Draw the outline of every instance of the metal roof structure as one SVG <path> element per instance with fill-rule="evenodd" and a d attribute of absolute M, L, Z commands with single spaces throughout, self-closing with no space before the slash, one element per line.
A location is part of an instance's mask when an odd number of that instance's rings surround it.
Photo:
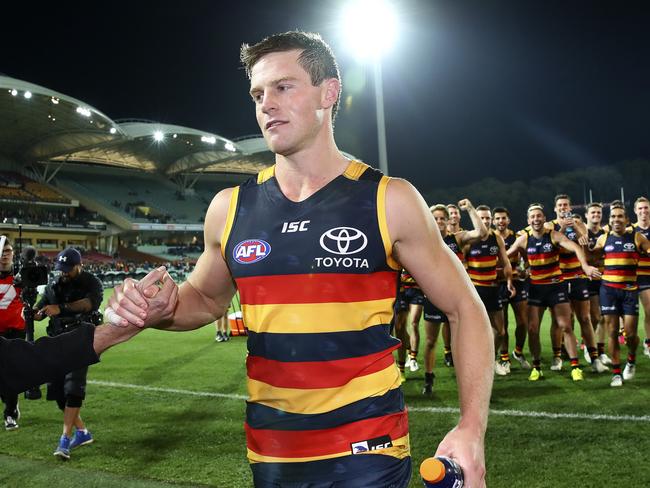
<path fill-rule="evenodd" d="M 21 164 L 69 162 L 84 162 L 160 173 L 170 177 L 190 173 L 235 173 L 254 174 L 274 163 L 274 158 L 260 135 L 234 141 L 218 135 L 196 129 L 139 119 L 113 120 L 97 109 L 77 99 L 28 82 L 0 75 L 0 156 Z"/>

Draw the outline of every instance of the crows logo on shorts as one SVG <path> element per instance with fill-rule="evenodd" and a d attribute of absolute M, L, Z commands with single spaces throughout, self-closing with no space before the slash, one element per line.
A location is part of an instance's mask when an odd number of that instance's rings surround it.
<path fill-rule="evenodd" d="M 251 239 L 242 241 L 236 245 L 233 251 L 233 257 L 239 264 L 250 264 L 258 262 L 265 258 L 270 254 L 271 250 L 270 244 L 263 240 Z"/>

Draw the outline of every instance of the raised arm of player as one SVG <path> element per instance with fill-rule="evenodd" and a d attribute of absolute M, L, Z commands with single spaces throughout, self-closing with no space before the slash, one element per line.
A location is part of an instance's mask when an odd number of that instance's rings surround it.
<path fill-rule="evenodd" d="M 489 231 L 483 223 L 474 207 L 469 199 L 463 199 L 458 202 L 459 209 L 466 211 L 473 225 L 473 230 L 462 231 L 457 234 L 457 239 L 461 247 L 469 244 L 473 244 L 487 237 Z"/>
<path fill-rule="evenodd" d="M 152 272 L 139 283 L 132 280 L 125 281 L 124 285 L 116 288 L 114 295 L 109 301 L 109 306 L 115 314 L 122 319 L 139 326 L 159 328 L 178 331 L 195 329 L 212 322 L 226 313 L 235 290 L 231 275 L 221 254 L 221 238 L 225 225 L 232 189 L 225 189 L 215 196 L 208 209 L 204 222 L 204 238 L 205 248 L 188 280 L 179 287 L 164 270 L 159 269 Z M 162 283 L 160 291 L 150 290 L 149 285 L 159 279 Z M 114 324 L 115 319 L 107 318 Z"/>
<path fill-rule="evenodd" d="M 600 271 L 596 267 L 589 265 L 584 251 L 582 247 L 569 239 L 563 234 L 553 230 L 551 235 L 553 242 L 556 242 L 560 246 L 567 250 L 574 252 L 578 258 L 585 274 L 590 278 L 600 277 L 601 275 Z"/>
<path fill-rule="evenodd" d="M 650 252 L 650 240 L 647 239 L 644 235 L 639 232 L 638 231 L 635 235 L 635 242 L 639 250 L 646 254 Z"/>
<path fill-rule="evenodd" d="M 512 256 L 520 252 L 525 256 L 526 252 L 527 234 L 524 233 L 518 236 L 511 246 L 506 250 L 506 257 Z"/>
<path fill-rule="evenodd" d="M 455 457 L 464 469 L 467 485 L 473 487 L 485 487 L 484 436 L 487 424 L 488 410 L 493 378 L 493 360 L 494 354 L 492 333 L 486 312 L 461 263 L 444 243 L 424 201 L 415 188 L 406 181 L 394 179 L 389 182 L 386 198 L 387 221 L 395 258 L 406 268 L 412 271 L 414 277 L 429 299 L 447 315 L 451 327 L 453 352 L 458 385 L 461 416 L 458 426 L 448 433 L 438 447 L 437 454 Z"/>

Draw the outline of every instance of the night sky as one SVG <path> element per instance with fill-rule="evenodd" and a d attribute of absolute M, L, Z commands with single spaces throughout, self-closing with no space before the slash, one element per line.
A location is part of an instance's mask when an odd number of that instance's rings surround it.
<path fill-rule="evenodd" d="M 394 2 L 400 15 L 400 38 L 383 62 L 389 166 L 391 175 L 408 177 L 422 191 L 448 185 L 462 185 L 491 175 L 507 181 L 553 174 L 561 170 L 650 156 L 650 12 L 642 3 L 579 1 L 428 1 L 405 0 Z M 45 86 L 84 101 L 114 118 L 143 118 L 201 129 L 231 138 L 258 133 L 245 75 L 239 66 L 239 47 L 242 42 L 254 42 L 271 33 L 297 28 L 320 32 L 338 54 L 344 85 L 343 105 L 336 126 L 339 147 L 373 164 L 377 161 L 374 95 L 371 71 L 354 59 L 337 31 L 342 1 L 216 1 L 154 2 L 136 0 L 103 2 L 55 2 L 45 9 L 42 3 L 19 2 L 3 5 L 0 17 L 0 73 Z"/>

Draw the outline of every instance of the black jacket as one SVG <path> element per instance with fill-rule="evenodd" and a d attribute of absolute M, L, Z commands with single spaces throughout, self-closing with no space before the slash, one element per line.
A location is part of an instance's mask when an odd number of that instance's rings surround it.
<path fill-rule="evenodd" d="M 90 324 L 83 324 L 76 329 L 56 337 L 43 337 L 32 343 L 19 339 L 9 340 L 0 337 L 0 395 L 8 392 L 19 393 L 29 388 L 61 377 L 68 372 L 99 362 L 99 358 L 93 349 L 94 327 Z"/>

